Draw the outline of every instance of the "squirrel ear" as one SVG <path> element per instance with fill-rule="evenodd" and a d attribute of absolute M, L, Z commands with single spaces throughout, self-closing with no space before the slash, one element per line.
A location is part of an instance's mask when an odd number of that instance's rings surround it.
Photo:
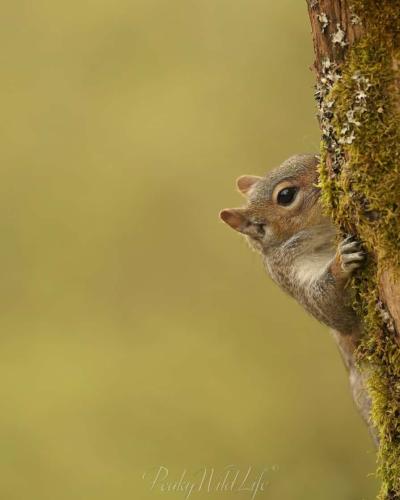
<path fill-rule="evenodd" d="M 248 192 L 256 182 L 262 179 L 262 177 L 256 176 L 245 175 L 240 177 L 236 180 L 236 184 L 238 189 L 240 193 L 246 196 Z"/>
<path fill-rule="evenodd" d="M 237 231 L 242 232 L 244 228 L 245 228 L 247 224 L 247 220 L 241 209 L 223 209 L 219 215 L 221 220 L 222 220 L 227 224 Z"/>

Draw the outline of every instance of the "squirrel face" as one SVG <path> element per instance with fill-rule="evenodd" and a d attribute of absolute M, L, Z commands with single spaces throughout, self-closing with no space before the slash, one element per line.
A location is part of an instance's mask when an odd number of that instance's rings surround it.
<path fill-rule="evenodd" d="M 246 197 L 247 203 L 243 208 L 225 209 L 220 212 L 220 218 L 235 230 L 240 232 L 246 236 L 251 246 L 264 253 L 270 248 L 278 246 L 297 233 L 313 226 L 327 225 L 331 224 L 330 220 L 322 214 L 319 198 L 319 189 L 316 185 L 318 178 L 317 168 L 318 158 L 314 155 L 296 155 L 287 160 L 264 177 L 250 176 L 242 176 L 237 179 L 237 187 L 240 193 Z"/>

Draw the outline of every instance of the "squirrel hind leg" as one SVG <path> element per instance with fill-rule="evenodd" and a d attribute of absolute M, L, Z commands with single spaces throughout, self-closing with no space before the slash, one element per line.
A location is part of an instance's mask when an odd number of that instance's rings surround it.
<path fill-rule="evenodd" d="M 357 408 L 368 428 L 370 434 L 377 448 L 379 445 L 379 438 L 377 430 L 372 421 L 371 415 L 372 403 L 368 392 L 367 385 L 368 373 L 361 368 L 354 366 L 350 369 L 349 378 L 353 399 Z"/>

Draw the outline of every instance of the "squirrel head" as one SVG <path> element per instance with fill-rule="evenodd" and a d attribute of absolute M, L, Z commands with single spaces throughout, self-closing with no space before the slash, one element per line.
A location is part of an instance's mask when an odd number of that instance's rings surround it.
<path fill-rule="evenodd" d="M 264 177 L 252 176 L 242 176 L 237 179 L 237 187 L 239 191 L 246 199 L 246 206 L 238 208 L 225 209 L 220 212 L 220 218 L 231 227 L 246 236 L 253 247 L 260 251 L 266 251 L 272 247 L 278 246 L 300 231 L 319 225 L 331 222 L 323 215 L 320 203 L 320 191 L 316 184 L 318 180 L 317 166 L 319 162 L 317 155 L 295 155 L 284 162 L 278 167 L 267 173 Z"/>

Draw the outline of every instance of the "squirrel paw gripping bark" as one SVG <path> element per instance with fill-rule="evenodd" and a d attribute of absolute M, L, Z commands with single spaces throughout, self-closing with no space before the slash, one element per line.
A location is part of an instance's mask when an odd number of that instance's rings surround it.
<path fill-rule="evenodd" d="M 340 263 L 341 270 L 346 274 L 349 275 L 362 266 L 366 258 L 366 253 L 362 249 L 361 244 L 353 235 L 349 236 L 340 243 L 338 249 L 337 257 Z"/>

